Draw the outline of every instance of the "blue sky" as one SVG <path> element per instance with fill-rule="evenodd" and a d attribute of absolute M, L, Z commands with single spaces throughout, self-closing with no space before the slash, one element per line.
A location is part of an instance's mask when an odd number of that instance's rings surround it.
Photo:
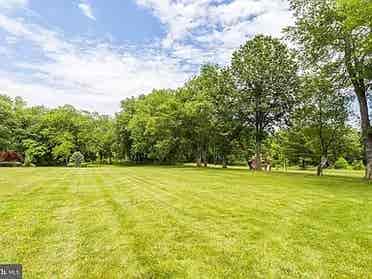
<path fill-rule="evenodd" d="M 280 38 L 282 28 L 291 24 L 293 20 L 285 0 L 71 0 L 0 0 L 0 92 L 12 96 L 21 96 L 30 104 L 54 107 L 68 103 L 82 109 L 111 114 L 119 110 L 119 102 L 124 98 L 150 92 L 153 88 L 176 88 L 198 72 L 201 64 L 208 63 L 228 64 L 233 51 L 248 39 L 257 34 L 267 34 Z"/>

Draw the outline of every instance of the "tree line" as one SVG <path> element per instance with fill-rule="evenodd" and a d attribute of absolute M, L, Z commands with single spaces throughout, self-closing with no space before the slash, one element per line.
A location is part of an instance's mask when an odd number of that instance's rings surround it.
<path fill-rule="evenodd" d="M 77 110 L 69 105 L 54 109 L 39 107 L 27 107 L 20 98 L 11 99 L 5 96 L 0 97 L 0 150 L 13 149 L 19 151 L 36 164 L 45 165 L 66 164 L 73 151 L 80 151 L 87 160 L 110 163 L 114 160 L 119 161 L 168 163 L 185 162 L 196 162 L 198 166 L 218 163 L 225 167 L 230 163 L 247 162 L 255 158 L 259 170 L 263 161 L 269 161 L 276 166 L 299 165 L 303 167 L 310 165 L 317 166 L 317 172 L 319 176 L 327 165 L 333 165 L 341 158 L 358 167 L 368 166 L 366 176 L 371 177 L 372 161 L 372 136 L 370 124 L 368 99 L 371 88 L 372 65 L 371 10 L 372 4 L 367 0 L 291 0 L 290 5 L 296 19 L 295 26 L 285 29 L 286 41 L 260 35 L 249 40 L 235 51 L 228 66 L 222 67 L 211 64 L 202 66 L 199 74 L 189 80 L 181 88 L 154 90 L 148 94 L 126 99 L 121 102 L 121 111 L 112 117 Z M 355 112 L 352 108 L 356 101 L 359 105 L 360 130 L 350 125 L 350 119 Z M 292 50 L 286 45 L 291 40 Z"/>
<path fill-rule="evenodd" d="M 4 95 L 0 95 L 0 150 L 15 150 L 22 154 L 25 159 L 37 165 L 66 165 L 70 157 L 74 151 L 78 151 L 82 152 L 88 161 L 101 161 L 106 160 L 110 161 L 113 157 L 115 130 L 113 118 L 95 113 L 77 110 L 73 106 L 67 105 L 54 109 L 49 109 L 42 106 L 27 107 L 25 102 L 19 97 L 12 99 Z"/>

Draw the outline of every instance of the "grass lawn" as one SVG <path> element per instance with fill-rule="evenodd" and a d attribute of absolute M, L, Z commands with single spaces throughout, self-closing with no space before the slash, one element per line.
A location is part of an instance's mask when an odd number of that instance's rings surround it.
<path fill-rule="evenodd" d="M 0 263 L 23 263 L 24 278 L 368 278 L 372 278 L 372 186 L 355 177 L 327 176 L 320 178 L 304 173 L 250 173 L 246 170 L 232 169 L 228 170 L 167 167 L 100 167 L 81 169 L 49 168 L 29 168 L 0 169 Z"/>

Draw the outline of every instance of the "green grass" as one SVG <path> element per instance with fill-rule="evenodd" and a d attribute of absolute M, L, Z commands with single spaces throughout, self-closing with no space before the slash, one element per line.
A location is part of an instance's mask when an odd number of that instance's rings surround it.
<path fill-rule="evenodd" d="M 372 187 L 359 178 L 339 176 L 326 176 L 321 178 L 305 173 L 250 173 L 246 170 L 232 169 L 228 170 L 167 167 L 104 167 L 100 168 L 73 169 L 59 168 L 0 169 L 0 263 L 23 263 L 24 278 L 368 278 L 372 278 Z"/>

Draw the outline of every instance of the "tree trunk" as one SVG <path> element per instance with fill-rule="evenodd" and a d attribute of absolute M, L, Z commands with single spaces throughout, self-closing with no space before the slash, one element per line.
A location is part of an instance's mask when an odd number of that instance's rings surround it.
<path fill-rule="evenodd" d="M 317 176 L 323 176 L 323 171 L 325 167 L 327 164 L 328 160 L 326 156 L 324 155 L 323 155 L 320 160 L 320 162 L 317 168 Z"/>
<path fill-rule="evenodd" d="M 365 146 L 365 150 L 366 170 L 365 176 L 369 181 L 372 177 L 372 134 L 368 110 L 368 105 L 365 90 L 359 86 L 358 87 L 355 83 L 354 85 L 357 95 L 360 108 L 361 124 L 363 139 L 363 141 Z"/>
<path fill-rule="evenodd" d="M 204 167 L 208 167 L 208 157 L 207 159 L 208 155 L 208 153 L 207 149 L 208 151 L 207 147 L 204 146 L 203 153 L 202 152 L 203 156 L 203 161 Z"/>
<path fill-rule="evenodd" d="M 372 179 L 372 135 L 369 134 L 366 139 L 366 174 L 365 174 L 367 179 L 370 180 Z"/>
<path fill-rule="evenodd" d="M 364 79 L 358 76 L 357 66 L 359 61 L 353 57 L 353 50 L 350 38 L 345 38 L 345 64 L 350 78 L 354 88 L 355 93 L 358 99 L 360 111 L 361 124 L 363 140 L 365 148 L 366 171 L 365 176 L 369 181 L 372 177 L 372 134 L 370 130 L 371 126 L 370 124 L 368 104 L 366 95 L 367 89 L 365 84 Z"/>
<path fill-rule="evenodd" d="M 198 144 L 197 148 L 197 152 L 196 157 L 197 155 L 196 161 L 197 167 L 201 167 L 202 165 L 202 160 L 203 154 L 201 153 L 203 153 L 202 149 L 201 144 Z"/>
<path fill-rule="evenodd" d="M 259 139 L 256 139 L 256 148 L 255 152 L 256 166 L 256 170 L 260 171 L 262 170 L 261 155 L 261 143 Z"/>
<path fill-rule="evenodd" d="M 323 170 L 320 164 L 319 164 L 317 168 L 317 176 L 323 176 Z"/>
<path fill-rule="evenodd" d="M 249 170 L 250 170 L 250 166 L 249 163 L 250 159 L 247 153 L 245 151 L 244 153 L 244 157 L 246 161 L 248 169 Z"/>
<path fill-rule="evenodd" d="M 223 156 L 222 162 L 222 166 L 224 169 L 227 168 L 227 162 L 225 158 L 225 156 Z"/>
<path fill-rule="evenodd" d="M 213 164 L 216 165 L 216 160 L 217 162 L 216 158 L 217 154 L 216 156 L 216 146 L 214 143 L 213 152 Z"/>
<path fill-rule="evenodd" d="M 203 153 L 203 161 L 204 167 L 207 167 L 208 165 L 207 157 L 207 153 L 205 150 Z"/>

